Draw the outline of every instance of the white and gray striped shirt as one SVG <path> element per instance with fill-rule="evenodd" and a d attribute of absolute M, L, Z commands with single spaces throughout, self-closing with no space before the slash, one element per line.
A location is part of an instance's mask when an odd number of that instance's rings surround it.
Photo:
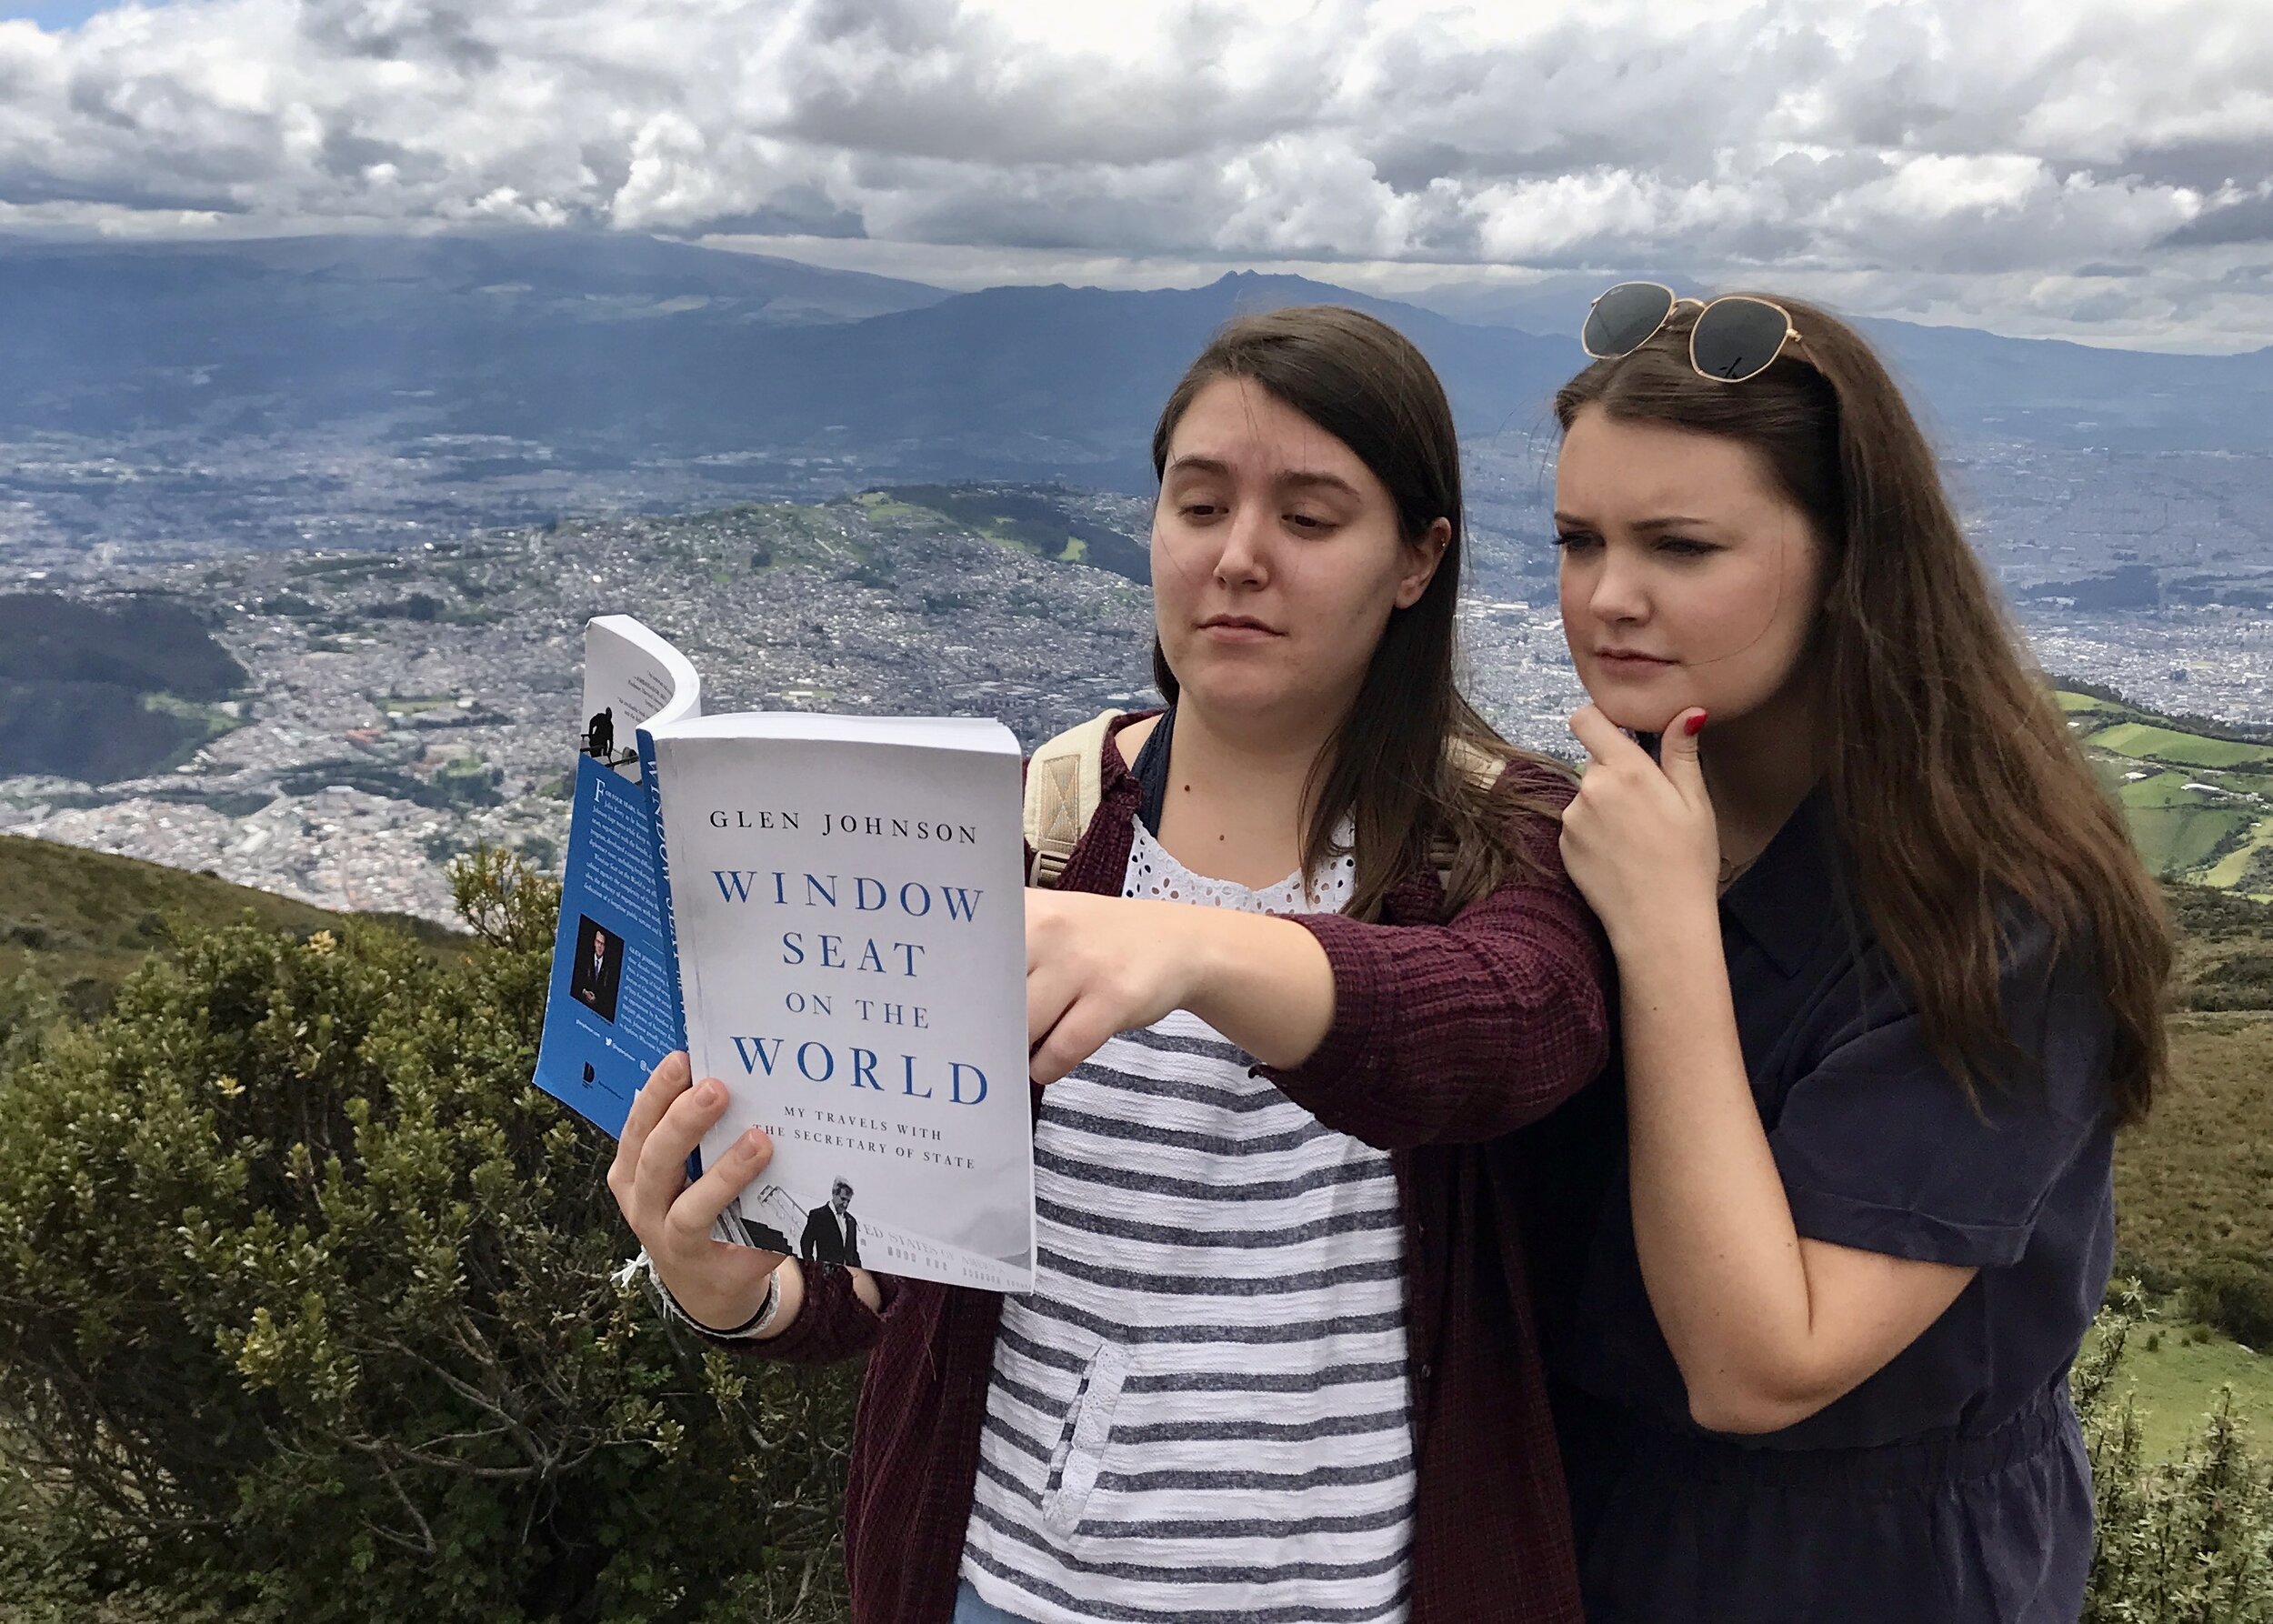
<path fill-rule="evenodd" d="M 1005 1301 L 961 1575 L 987 1603 L 1036 1624 L 1206 1620 L 1224 1624 L 1399 1624 L 1405 1618 L 1416 1490 L 1398 1198 L 1387 1155 L 1324 1126 L 1250 1068 L 1253 1058 L 1182 1011 L 1148 1029 L 1118 1036 L 1045 1095 L 1036 1133 L 1038 1263 L 1036 1290 Z M 1326 911 L 1347 901 L 1352 874 L 1344 860 L 1307 897 L 1297 877 L 1260 892 L 1191 874 L 1138 825 L 1124 893 L 1262 912 Z"/>

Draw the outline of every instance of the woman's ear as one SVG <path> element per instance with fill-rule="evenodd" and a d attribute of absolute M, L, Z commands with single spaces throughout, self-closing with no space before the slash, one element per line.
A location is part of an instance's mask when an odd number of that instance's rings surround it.
<path fill-rule="evenodd" d="M 1407 568 L 1399 578 L 1394 602 L 1397 608 L 1411 607 L 1424 595 L 1441 562 L 1451 539 L 1452 528 L 1448 518 L 1437 517 L 1420 539 L 1404 549 Z"/>

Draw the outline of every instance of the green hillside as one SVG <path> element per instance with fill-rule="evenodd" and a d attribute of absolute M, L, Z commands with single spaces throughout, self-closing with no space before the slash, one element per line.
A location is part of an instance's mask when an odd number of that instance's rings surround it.
<path fill-rule="evenodd" d="M 966 526 L 994 542 L 1056 562 L 1090 564 L 1141 583 L 1150 580 L 1148 550 L 1143 543 L 1087 516 L 1045 487 L 922 485 L 890 487 L 864 494 L 857 498 L 872 523 L 887 527 L 911 523 Z"/>
<path fill-rule="evenodd" d="M 2273 744 L 2242 728 L 2222 733 L 2180 726 L 2112 697 L 2063 689 L 2057 697 L 2103 780 L 2125 807 L 2140 854 L 2163 877 L 2273 900 Z"/>
<path fill-rule="evenodd" d="M 35 967 L 82 1010 L 95 1005 L 153 950 L 165 946 L 173 921 L 208 925 L 234 922 L 249 910 L 264 924 L 305 935 L 360 917 L 387 922 L 449 952 L 462 938 L 429 922 L 394 916 L 342 915 L 204 875 L 24 837 L 0 836 L 0 983 Z"/>
<path fill-rule="evenodd" d="M 45 593 L 0 594 L 0 729 L 11 744 L 11 772 L 47 774 L 99 784 L 163 771 L 238 723 L 239 707 L 230 700 L 249 681 L 246 671 L 212 636 L 199 609 L 158 594 L 127 594 L 96 603 Z"/>

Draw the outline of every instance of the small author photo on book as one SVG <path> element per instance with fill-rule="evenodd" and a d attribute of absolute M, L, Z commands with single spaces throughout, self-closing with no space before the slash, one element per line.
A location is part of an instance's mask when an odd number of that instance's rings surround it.
<path fill-rule="evenodd" d="M 587 916 L 579 916 L 579 927 L 569 986 L 570 996 L 591 1008 L 602 1020 L 615 1021 L 624 952 L 622 938 L 606 930 Z"/>
<path fill-rule="evenodd" d="M 840 1177 L 834 1181 L 829 1202 L 809 1210 L 799 1249 L 803 1262 L 860 1268 L 857 1219 L 848 1211 L 854 1192 L 850 1182 Z"/>

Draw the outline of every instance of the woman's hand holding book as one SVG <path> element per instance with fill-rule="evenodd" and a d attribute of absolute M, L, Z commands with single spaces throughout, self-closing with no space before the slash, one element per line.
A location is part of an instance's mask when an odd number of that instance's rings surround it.
<path fill-rule="evenodd" d="M 687 1159 L 728 1104 L 726 1087 L 714 1078 L 695 1084 L 686 1052 L 670 1054 L 654 1071 L 632 1104 L 606 1181 L 628 1224 L 646 1249 L 655 1275 L 679 1308 L 697 1326 L 722 1335 L 777 1335 L 794 1321 L 804 1299 L 804 1277 L 799 1263 L 781 1253 L 716 1239 L 715 1229 L 728 1205 L 771 1160 L 772 1142 L 761 1129 L 752 1128 L 690 1184 L 686 1176 Z M 865 1270 L 852 1270 L 855 1291 L 873 1310 L 880 1306 L 881 1292 Z M 769 1306 L 769 1285 L 778 1295 Z"/>

